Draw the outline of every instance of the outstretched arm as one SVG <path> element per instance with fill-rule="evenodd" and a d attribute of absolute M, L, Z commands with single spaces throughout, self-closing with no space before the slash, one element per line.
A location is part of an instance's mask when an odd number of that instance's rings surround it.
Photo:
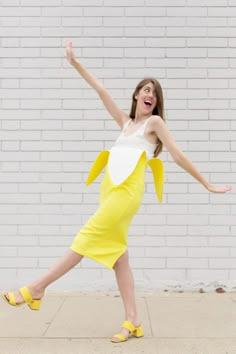
<path fill-rule="evenodd" d="M 208 191 L 216 193 L 224 193 L 232 189 L 232 186 L 217 187 L 208 182 L 202 175 L 187 156 L 183 153 L 177 145 L 172 135 L 166 126 L 165 122 L 158 116 L 153 116 L 153 129 L 160 140 L 170 153 L 174 160 L 179 166 L 185 170 L 201 183 Z"/>
<path fill-rule="evenodd" d="M 95 76 L 86 69 L 76 58 L 72 49 L 72 42 L 68 41 L 66 45 L 66 57 L 69 62 L 80 74 L 88 83 L 89 85 L 95 89 L 103 102 L 104 105 L 113 118 L 114 118 L 118 125 L 122 128 L 124 123 L 129 117 L 124 111 L 119 108 L 119 107 L 114 101 L 110 94 L 101 83 L 97 80 Z"/>

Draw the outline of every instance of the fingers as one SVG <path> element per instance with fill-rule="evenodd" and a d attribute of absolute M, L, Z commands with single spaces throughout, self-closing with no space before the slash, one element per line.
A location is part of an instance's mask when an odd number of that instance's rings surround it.
<path fill-rule="evenodd" d="M 66 45 L 72 48 L 72 41 L 71 40 L 67 40 Z"/>
<path fill-rule="evenodd" d="M 66 43 L 66 53 L 65 57 L 71 64 L 72 57 L 73 55 L 72 42 L 71 40 L 67 40 Z"/>
<path fill-rule="evenodd" d="M 232 186 L 226 185 L 224 188 L 225 191 L 231 190 L 232 188 Z"/>
<path fill-rule="evenodd" d="M 220 188 L 212 185 L 211 188 L 207 189 L 211 192 L 216 193 L 225 193 L 231 190 L 232 188 L 232 186 L 228 185 L 225 186 Z"/>
<path fill-rule="evenodd" d="M 233 188 L 231 187 L 233 186 L 227 186 L 229 185 L 223 187 L 223 188 L 228 191 Z"/>
<path fill-rule="evenodd" d="M 232 186 L 226 186 L 222 188 L 219 190 L 224 193 L 232 189 Z"/>

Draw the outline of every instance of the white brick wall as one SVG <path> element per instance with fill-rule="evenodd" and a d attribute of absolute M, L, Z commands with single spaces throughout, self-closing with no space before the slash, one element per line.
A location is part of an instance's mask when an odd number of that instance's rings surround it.
<path fill-rule="evenodd" d="M 0 0 L 0 7 L 0 125 L 0 168 L 0 265 L 1 287 L 16 287 L 28 283 L 44 272 L 63 254 L 82 225 L 97 208 L 99 187 L 102 176 L 87 189 L 84 183 L 93 160 L 102 149 L 111 147 L 120 130 L 105 110 L 98 96 L 64 59 L 66 39 L 72 39 L 76 55 L 105 85 L 122 108 L 129 112 L 132 90 L 144 76 L 153 76 L 159 79 L 164 91 L 167 124 L 179 145 L 205 177 L 215 184 L 232 184 L 233 190 L 226 194 L 211 194 L 193 178 L 174 164 L 166 148 L 160 156 L 165 163 L 166 175 L 163 204 L 157 202 L 151 174 L 147 169 L 146 193 L 141 207 L 130 228 L 129 239 L 130 259 L 138 286 L 148 288 L 191 288 L 220 284 L 230 287 L 236 286 L 236 208 L 235 204 L 236 150 L 236 123 L 235 119 L 236 101 L 236 0 L 53 0 Z M 80 265 L 52 285 L 50 289 L 116 288 L 114 273 L 85 258 Z"/>

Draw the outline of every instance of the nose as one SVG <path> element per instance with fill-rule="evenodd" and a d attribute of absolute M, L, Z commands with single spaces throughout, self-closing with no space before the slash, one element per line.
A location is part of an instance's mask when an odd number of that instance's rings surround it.
<path fill-rule="evenodd" d="M 152 92 L 149 92 L 148 95 L 148 97 L 153 98 L 154 96 Z"/>

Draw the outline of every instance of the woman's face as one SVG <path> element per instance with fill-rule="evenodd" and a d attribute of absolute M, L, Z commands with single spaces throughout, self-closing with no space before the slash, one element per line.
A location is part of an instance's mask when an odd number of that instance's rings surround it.
<path fill-rule="evenodd" d="M 152 114 L 153 111 L 157 104 L 157 100 L 156 95 L 155 88 L 153 84 L 154 83 L 149 82 L 143 86 L 135 97 L 137 101 L 136 111 L 137 109 L 140 114 L 148 115 Z"/>

